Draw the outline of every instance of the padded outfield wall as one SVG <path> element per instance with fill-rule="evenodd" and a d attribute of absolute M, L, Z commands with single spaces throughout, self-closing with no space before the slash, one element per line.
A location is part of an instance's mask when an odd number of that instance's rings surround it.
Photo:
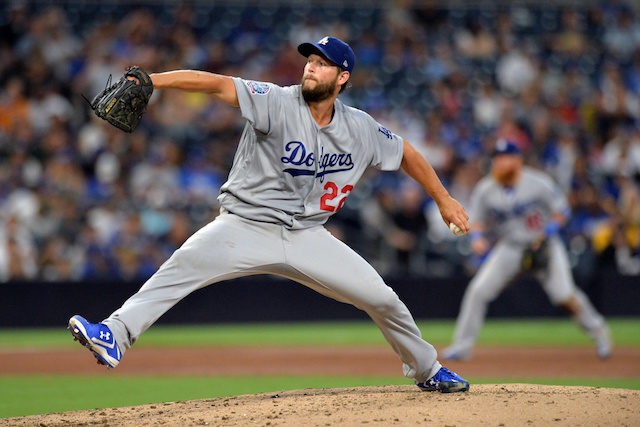
<path fill-rule="evenodd" d="M 159 323 L 174 324 L 233 322 L 364 319 L 365 314 L 351 306 L 333 301 L 293 282 L 270 276 L 254 276 L 215 284 L 191 294 L 160 318 Z M 64 326 L 71 315 L 80 314 L 94 321 L 101 320 L 117 308 L 140 287 L 141 283 L 89 282 L 62 283 L 13 282 L 0 284 L 0 327 Z M 429 279 L 398 277 L 389 277 L 385 280 L 396 291 L 415 317 L 420 319 L 453 318 L 457 315 L 464 290 L 469 280 L 467 276 L 442 279 Z M 598 309 L 606 316 L 640 316 L 640 278 L 609 274 L 600 276 L 598 281 L 578 284 L 591 298 Z M 523 279 L 509 287 L 490 307 L 489 317 L 521 317 L 562 316 L 563 312 L 549 303 L 540 286 L 533 280 Z"/>

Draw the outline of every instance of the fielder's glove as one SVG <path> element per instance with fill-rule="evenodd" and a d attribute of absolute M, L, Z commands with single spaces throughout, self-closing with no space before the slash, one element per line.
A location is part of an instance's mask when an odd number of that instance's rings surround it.
<path fill-rule="evenodd" d="M 111 85 L 111 76 L 109 77 L 105 89 L 94 98 L 90 105 L 97 116 L 105 120 L 114 126 L 126 132 L 133 132 L 137 126 L 145 110 L 153 91 L 153 84 L 148 73 L 138 66 L 133 66 L 126 69 L 125 73 L 115 84 Z M 127 78 L 128 77 L 135 77 L 137 82 Z"/>
<path fill-rule="evenodd" d="M 521 267 L 523 271 L 527 271 L 544 269 L 548 266 L 549 260 L 549 253 L 548 242 L 546 238 L 542 238 L 533 242 L 531 245 L 524 250 L 521 262 Z"/>

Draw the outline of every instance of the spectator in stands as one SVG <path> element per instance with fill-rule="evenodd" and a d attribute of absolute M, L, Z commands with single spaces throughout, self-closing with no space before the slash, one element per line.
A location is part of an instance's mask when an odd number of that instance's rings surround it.
<path fill-rule="evenodd" d="M 11 280 L 25 280 L 34 279 L 37 274 L 37 256 L 35 244 L 32 235 L 16 216 L 10 215 L 0 219 L 0 282 L 5 282 Z"/>
<path fill-rule="evenodd" d="M 11 135 L 20 127 L 25 127 L 29 125 L 29 115 L 30 107 L 28 98 L 25 97 L 24 84 L 24 80 L 16 76 L 9 79 L 0 93 L 0 134 Z"/>

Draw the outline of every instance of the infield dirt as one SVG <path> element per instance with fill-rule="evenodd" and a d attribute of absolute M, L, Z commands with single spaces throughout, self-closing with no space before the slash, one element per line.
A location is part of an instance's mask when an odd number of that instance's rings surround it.
<path fill-rule="evenodd" d="M 470 392 L 449 394 L 418 392 L 414 386 L 394 386 L 330 389 L 313 389 L 189 401 L 44 415 L 7 419 L 8 425 L 25 426 L 109 425 L 120 426 L 189 426 L 204 425 L 227 426 L 352 426 L 375 425 L 379 426 L 424 425 L 444 426 L 477 425 L 508 426 L 635 426 L 640 425 L 640 391 L 586 387 L 568 387 L 522 384 L 472 386 Z"/>
<path fill-rule="evenodd" d="M 97 364 L 88 351 L 78 346 L 74 349 L 45 351 L 24 349 L 0 351 L 0 364 L 3 373 L 20 374 L 73 374 L 96 375 L 334 375 L 385 375 L 402 377 L 400 361 L 390 348 L 383 346 L 338 347 L 322 346 L 271 347 L 265 346 L 218 347 L 134 348 L 127 353 L 119 366 L 111 371 Z M 592 347 L 479 347 L 471 360 L 462 362 L 447 362 L 446 366 L 466 377 L 540 378 L 640 378 L 640 347 L 616 348 L 613 358 L 603 361 L 597 358 Z"/>

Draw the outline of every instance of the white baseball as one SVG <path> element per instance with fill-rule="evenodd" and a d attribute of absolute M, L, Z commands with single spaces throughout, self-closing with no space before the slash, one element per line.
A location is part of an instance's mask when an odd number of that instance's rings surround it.
<path fill-rule="evenodd" d="M 454 235 L 459 236 L 464 235 L 465 233 L 462 229 L 455 224 L 456 223 L 451 222 L 449 225 L 450 230 L 451 230 Z"/>

